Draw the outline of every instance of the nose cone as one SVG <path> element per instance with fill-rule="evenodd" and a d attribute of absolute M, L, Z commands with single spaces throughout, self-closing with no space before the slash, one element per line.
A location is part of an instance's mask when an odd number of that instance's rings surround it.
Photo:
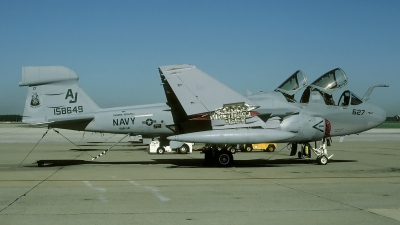
<path fill-rule="evenodd" d="M 381 108 L 377 106 L 371 105 L 371 109 L 372 115 L 371 113 L 370 119 L 368 124 L 368 128 L 370 129 L 375 127 L 383 123 L 386 119 L 386 112 Z"/>

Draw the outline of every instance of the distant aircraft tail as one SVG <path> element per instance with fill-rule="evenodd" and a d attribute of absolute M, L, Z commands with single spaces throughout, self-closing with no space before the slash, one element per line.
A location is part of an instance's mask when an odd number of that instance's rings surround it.
<path fill-rule="evenodd" d="M 68 68 L 60 66 L 31 66 L 22 68 L 22 80 L 19 84 L 19 86 L 29 86 L 23 116 L 23 123 L 38 124 L 43 123 L 47 124 L 74 123 L 85 121 L 90 122 L 94 117 L 93 112 L 97 111 L 100 109 L 80 87 L 79 88 L 78 81 L 79 77 L 75 72 Z"/>

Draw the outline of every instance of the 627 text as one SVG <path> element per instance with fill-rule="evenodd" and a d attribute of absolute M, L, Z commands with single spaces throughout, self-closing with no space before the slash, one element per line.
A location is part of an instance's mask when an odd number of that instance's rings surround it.
<path fill-rule="evenodd" d="M 365 110 L 363 110 L 353 109 L 353 110 L 352 114 L 355 115 L 363 115 L 365 112 Z"/>

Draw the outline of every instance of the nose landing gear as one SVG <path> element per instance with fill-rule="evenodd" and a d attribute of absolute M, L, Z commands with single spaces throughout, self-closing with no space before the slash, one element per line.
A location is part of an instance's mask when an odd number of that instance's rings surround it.
<path fill-rule="evenodd" d="M 299 159 L 311 158 L 311 150 L 317 157 L 315 162 L 319 165 L 324 165 L 328 164 L 329 160 L 334 156 L 333 154 L 329 156 L 327 150 L 325 140 L 323 138 L 321 146 L 317 148 L 313 148 L 310 144 L 311 143 L 302 143 L 301 142 L 302 146 L 301 150 L 297 152 L 297 143 L 292 143 L 291 151 L 290 156 L 292 156 L 296 155 L 296 151 Z M 328 138 L 327 142 L 329 147 L 331 142 Z"/>
<path fill-rule="evenodd" d="M 329 156 L 327 150 L 325 140 L 324 141 L 323 139 L 322 144 L 318 149 L 312 148 L 312 151 L 317 155 L 317 159 L 316 160 L 317 164 L 322 165 L 326 165 L 330 159 L 334 156 L 333 154 Z"/>

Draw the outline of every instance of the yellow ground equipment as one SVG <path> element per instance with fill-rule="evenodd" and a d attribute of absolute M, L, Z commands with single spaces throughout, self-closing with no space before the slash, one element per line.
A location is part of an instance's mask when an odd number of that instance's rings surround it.
<path fill-rule="evenodd" d="M 260 143 L 256 144 L 243 144 L 240 148 L 241 150 L 246 152 L 250 152 L 254 149 L 255 150 L 262 150 L 266 152 L 274 152 L 277 147 L 277 144 L 275 143 Z"/>

